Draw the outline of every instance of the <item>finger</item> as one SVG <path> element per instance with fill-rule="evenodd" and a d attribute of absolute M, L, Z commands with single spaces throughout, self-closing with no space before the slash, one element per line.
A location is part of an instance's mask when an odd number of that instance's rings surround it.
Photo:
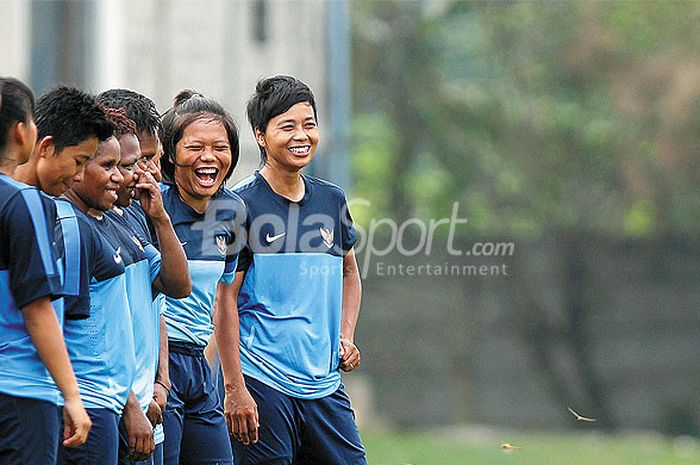
<path fill-rule="evenodd" d="M 153 434 L 149 435 L 147 445 L 148 443 L 147 457 L 145 458 L 148 458 L 148 456 L 152 455 L 155 449 L 155 446 Z"/>
<path fill-rule="evenodd" d="M 135 455 L 139 457 L 139 460 L 141 460 L 140 457 L 142 457 L 146 449 L 145 439 L 142 435 L 138 435 L 136 441 L 135 451 Z"/>
<path fill-rule="evenodd" d="M 147 190 L 150 192 L 155 191 L 156 188 L 157 187 L 150 183 L 146 183 L 140 182 L 135 185 L 136 189 Z"/>
<path fill-rule="evenodd" d="M 249 443 L 249 436 L 248 431 L 247 420 L 244 415 L 238 418 L 239 428 L 239 439 L 243 444 L 248 445 Z"/>
<path fill-rule="evenodd" d="M 228 431 L 230 436 L 234 436 L 234 422 L 232 418 L 232 414 L 230 412 L 226 412 L 225 414 L 225 418 L 227 426 Z"/>
<path fill-rule="evenodd" d="M 79 424 L 75 427 L 71 427 L 72 430 L 70 435 L 64 442 L 65 447 L 75 447 L 80 445 L 86 442 L 91 424 L 89 423 L 85 423 L 83 424 Z"/>
<path fill-rule="evenodd" d="M 71 434 L 63 441 L 63 445 L 66 447 L 76 447 L 83 443 L 77 431 L 76 431 Z"/>
<path fill-rule="evenodd" d="M 128 438 L 129 448 L 133 450 L 136 448 L 136 441 L 137 443 L 136 436 L 133 434 L 129 433 Z"/>
<path fill-rule="evenodd" d="M 251 443 L 257 443 L 259 435 L 258 436 L 259 424 L 258 419 L 257 408 L 252 415 L 248 417 L 248 427 L 250 439 Z"/>
<path fill-rule="evenodd" d="M 360 365 L 361 361 L 361 358 L 359 352 L 356 352 L 351 356 L 347 358 L 346 363 L 350 363 L 356 368 Z"/>
<path fill-rule="evenodd" d="M 237 438 L 239 438 L 238 437 L 240 433 L 240 428 L 237 417 L 233 414 L 231 414 L 231 435 Z"/>

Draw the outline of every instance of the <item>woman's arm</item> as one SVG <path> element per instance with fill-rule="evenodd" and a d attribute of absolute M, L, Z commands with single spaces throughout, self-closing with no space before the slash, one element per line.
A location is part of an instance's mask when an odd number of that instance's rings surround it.
<path fill-rule="evenodd" d="M 258 439 L 259 418 L 256 404 L 246 387 L 241 368 L 239 345 L 240 336 L 237 298 L 246 272 L 237 272 L 232 285 L 218 284 L 216 298 L 216 311 L 214 315 L 215 334 L 221 366 L 223 371 L 225 390 L 224 408 L 227 423 L 231 434 L 244 444 L 255 443 Z"/>

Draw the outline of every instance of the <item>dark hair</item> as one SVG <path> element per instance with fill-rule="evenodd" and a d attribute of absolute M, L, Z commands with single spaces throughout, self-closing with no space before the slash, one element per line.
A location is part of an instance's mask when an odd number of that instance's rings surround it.
<path fill-rule="evenodd" d="M 129 134 L 137 135 L 137 128 L 134 122 L 128 118 L 126 111 L 122 108 L 118 109 L 112 108 L 105 108 L 104 111 L 110 121 L 114 126 L 114 135 L 118 138 L 124 135 Z"/>
<path fill-rule="evenodd" d="M 115 129 L 93 96 L 75 88 L 60 86 L 42 95 L 37 102 L 35 117 L 38 130 L 38 139 L 48 136 L 53 137 L 56 150 L 60 152 L 65 147 L 77 145 L 91 137 L 97 137 L 99 141 L 104 141 L 113 135 Z"/>
<path fill-rule="evenodd" d="M 155 103 L 149 98 L 141 94 L 129 89 L 117 88 L 119 89 L 111 89 L 98 94 L 97 99 L 99 103 L 108 108 L 124 108 L 129 119 L 134 122 L 139 133 L 145 132 L 153 136 L 159 136 L 162 128 L 160 116 L 157 110 Z"/>
<path fill-rule="evenodd" d="M 199 120 L 212 120 L 220 122 L 225 127 L 231 148 L 232 158 L 232 163 L 222 183 L 222 187 L 232 174 L 239 158 L 239 140 L 237 126 L 232 116 L 217 102 L 191 89 L 186 89 L 179 92 L 174 99 L 173 107 L 164 114 L 162 122 L 163 129 L 162 133 L 163 155 L 161 159 L 161 170 L 164 182 L 175 186 L 176 145 L 182 137 L 185 129 L 191 124 Z"/>
<path fill-rule="evenodd" d="M 19 80 L 9 77 L 0 77 L 0 151 L 4 150 L 6 146 L 9 132 L 11 126 L 18 122 L 28 123 L 33 117 L 35 106 L 34 97 L 30 88 Z"/>
<path fill-rule="evenodd" d="M 294 105 L 301 102 L 307 102 L 313 107 L 314 115 L 318 120 L 317 110 L 314 95 L 308 86 L 303 82 L 291 76 L 283 75 L 276 76 L 262 79 L 257 83 L 254 95 L 248 100 L 246 111 L 253 133 L 256 129 L 264 133 L 270 120 L 275 117 L 287 111 Z M 265 149 L 259 145 L 262 164 L 266 162 L 267 156 Z"/>

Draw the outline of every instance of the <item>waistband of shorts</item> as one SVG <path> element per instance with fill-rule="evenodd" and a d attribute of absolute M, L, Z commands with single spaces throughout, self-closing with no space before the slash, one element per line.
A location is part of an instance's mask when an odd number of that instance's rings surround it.
<path fill-rule="evenodd" d="M 192 343 L 188 342 L 176 341 L 169 341 L 168 344 L 169 352 L 183 355 L 198 356 L 204 356 L 205 347 Z"/>

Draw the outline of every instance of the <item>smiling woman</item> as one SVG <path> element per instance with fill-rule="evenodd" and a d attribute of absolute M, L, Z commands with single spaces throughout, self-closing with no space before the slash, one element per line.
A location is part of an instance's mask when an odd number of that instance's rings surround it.
<path fill-rule="evenodd" d="M 166 298 L 165 316 L 168 335 L 170 376 L 172 385 L 163 419 L 165 436 L 164 451 L 164 465 L 183 463 L 198 464 L 218 463 L 226 465 L 233 462 L 226 423 L 209 365 L 203 354 L 216 325 L 216 333 L 227 332 L 238 335 L 237 317 L 227 299 L 234 277 L 238 255 L 233 245 L 239 234 L 239 226 L 245 218 L 243 202 L 238 196 L 224 187 L 238 160 L 239 150 L 238 133 L 233 119 L 220 104 L 193 91 L 187 90 L 179 93 L 172 108 L 163 118 L 163 156 L 161 161 L 164 181 L 163 202 L 173 221 L 176 233 L 185 251 L 192 280 L 192 293 L 185 299 Z"/>

